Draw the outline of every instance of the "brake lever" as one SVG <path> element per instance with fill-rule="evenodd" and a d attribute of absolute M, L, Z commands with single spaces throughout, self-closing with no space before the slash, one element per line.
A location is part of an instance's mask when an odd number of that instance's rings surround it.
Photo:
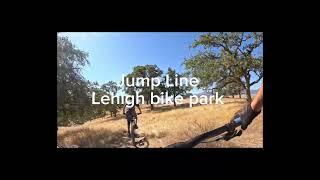
<path fill-rule="evenodd" d="M 242 134 L 242 130 L 233 130 L 235 131 L 230 131 L 225 135 L 223 139 L 226 141 L 228 141 L 233 138 L 239 136 L 243 135 Z"/>
<path fill-rule="evenodd" d="M 224 139 L 226 141 L 228 141 L 233 138 L 239 136 L 243 135 L 242 134 L 242 130 L 240 129 L 241 130 L 236 130 L 236 127 L 240 125 L 241 124 L 241 120 L 240 117 L 238 117 L 235 119 L 226 126 L 229 128 L 228 132 L 221 138 Z"/>

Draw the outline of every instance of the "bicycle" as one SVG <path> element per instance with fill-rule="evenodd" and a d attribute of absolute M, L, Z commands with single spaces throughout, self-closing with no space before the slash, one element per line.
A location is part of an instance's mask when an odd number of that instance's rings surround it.
<path fill-rule="evenodd" d="M 242 132 L 242 130 L 238 130 L 237 128 L 241 125 L 241 121 L 240 117 L 239 117 L 224 125 L 218 128 L 199 135 L 186 141 L 182 142 L 175 143 L 167 146 L 164 148 L 191 148 L 201 143 L 203 140 L 215 137 L 217 137 L 218 138 L 213 141 L 225 140 L 228 141 L 233 138 L 237 136 L 241 136 Z"/>
<path fill-rule="evenodd" d="M 137 122 L 137 117 L 135 116 L 133 116 L 133 120 L 130 123 L 130 133 L 131 137 L 132 145 L 137 148 L 147 148 L 149 145 L 149 143 L 146 137 L 144 136 L 141 137 L 139 134 L 136 134 L 136 129 L 138 129 Z M 138 113 L 137 116 L 141 114 L 142 113 Z"/>

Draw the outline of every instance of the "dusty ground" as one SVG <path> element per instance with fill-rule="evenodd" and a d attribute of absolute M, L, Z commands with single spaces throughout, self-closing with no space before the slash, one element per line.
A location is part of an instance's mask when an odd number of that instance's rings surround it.
<path fill-rule="evenodd" d="M 239 110 L 245 103 L 245 99 L 234 98 L 223 98 L 224 105 L 200 105 L 190 108 L 188 103 L 175 108 L 171 106 L 158 106 L 151 112 L 147 106 L 142 107 L 142 114 L 138 116 L 139 131 L 145 134 L 149 141 L 149 148 L 163 147 L 170 144 L 186 140 L 199 134 L 213 129 L 223 125 L 228 122 L 235 112 Z M 128 138 L 126 138 L 127 123 L 123 115 L 119 115 L 115 118 L 107 117 L 94 120 L 81 125 L 70 127 L 59 127 L 58 134 L 58 140 L 59 144 L 69 147 L 72 145 L 77 145 L 81 147 L 114 148 L 128 148 L 132 147 Z M 214 148 L 218 147 L 229 148 L 235 148 L 239 147 L 248 148 L 263 148 L 263 113 L 261 113 L 241 136 L 228 141 L 210 142 L 210 139 L 196 147 L 201 148 Z"/>

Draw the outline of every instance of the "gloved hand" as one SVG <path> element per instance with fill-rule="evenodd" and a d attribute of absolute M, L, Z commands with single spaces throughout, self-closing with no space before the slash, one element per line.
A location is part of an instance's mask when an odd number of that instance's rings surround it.
<path fill-rule="evenodd" d="M 236 112 L 234 117 L 232 118 L 234 119 L 240 117 L 241 121 L 241 129 L 243 130 L 247 129 L 248 125 L 251 124 L 252 120 L 259 114 L 260 114 L 261 110 L 259 112 L 255 112 L 251 107 L 250 103 L 248 104 L 243 108 L 240 111 Z"/>

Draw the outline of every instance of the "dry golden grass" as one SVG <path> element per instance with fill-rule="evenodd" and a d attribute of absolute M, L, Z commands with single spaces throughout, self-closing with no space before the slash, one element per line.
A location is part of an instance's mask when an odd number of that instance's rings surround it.
<path fill-rule="evenodd" d="M 209 104 L 211 105 L 198 105 L 189 109 L 189 104 L 184 104 L 175 108 L 171 106 L 155 106 L 154 111 L 150 111 L 148 107 L 142 105 L 142 114 L 138 116 L 139 131 L 144 133 L 148 139 L 150 144 L 150 148 L 164 147 L 164 146 L 181 141 L 184 141 L 199 134 L 213 129 L 223 125 L 228 122 L 233 117 L 234 113 L 240 109 L 245 103 L 245 99 L 234 98 L 224 98 L 222 102 L 226 103 L 222 105 Z M 77 145 L 81 147 L 104 147 L 119 148 L 123 147 L 125 148 L 132 147 L 128 138 L 126 138 L 127 123 L 123 115 L 118 116 L 120 117 L 114 118 L 107 117 L 97 119 L 78 126 L 70 127 L 59 127 L 58 134 L 58 142 L 68 147 L 72 145 Z M 240 147 L 251 148 L 263 148 L 263 119 L 261 113 L 241 136 L 228 141 L 211 142 L 198 145 L 199 148 L 208 147 L 213 148 L 217 147 L 230 148 Z"/>

